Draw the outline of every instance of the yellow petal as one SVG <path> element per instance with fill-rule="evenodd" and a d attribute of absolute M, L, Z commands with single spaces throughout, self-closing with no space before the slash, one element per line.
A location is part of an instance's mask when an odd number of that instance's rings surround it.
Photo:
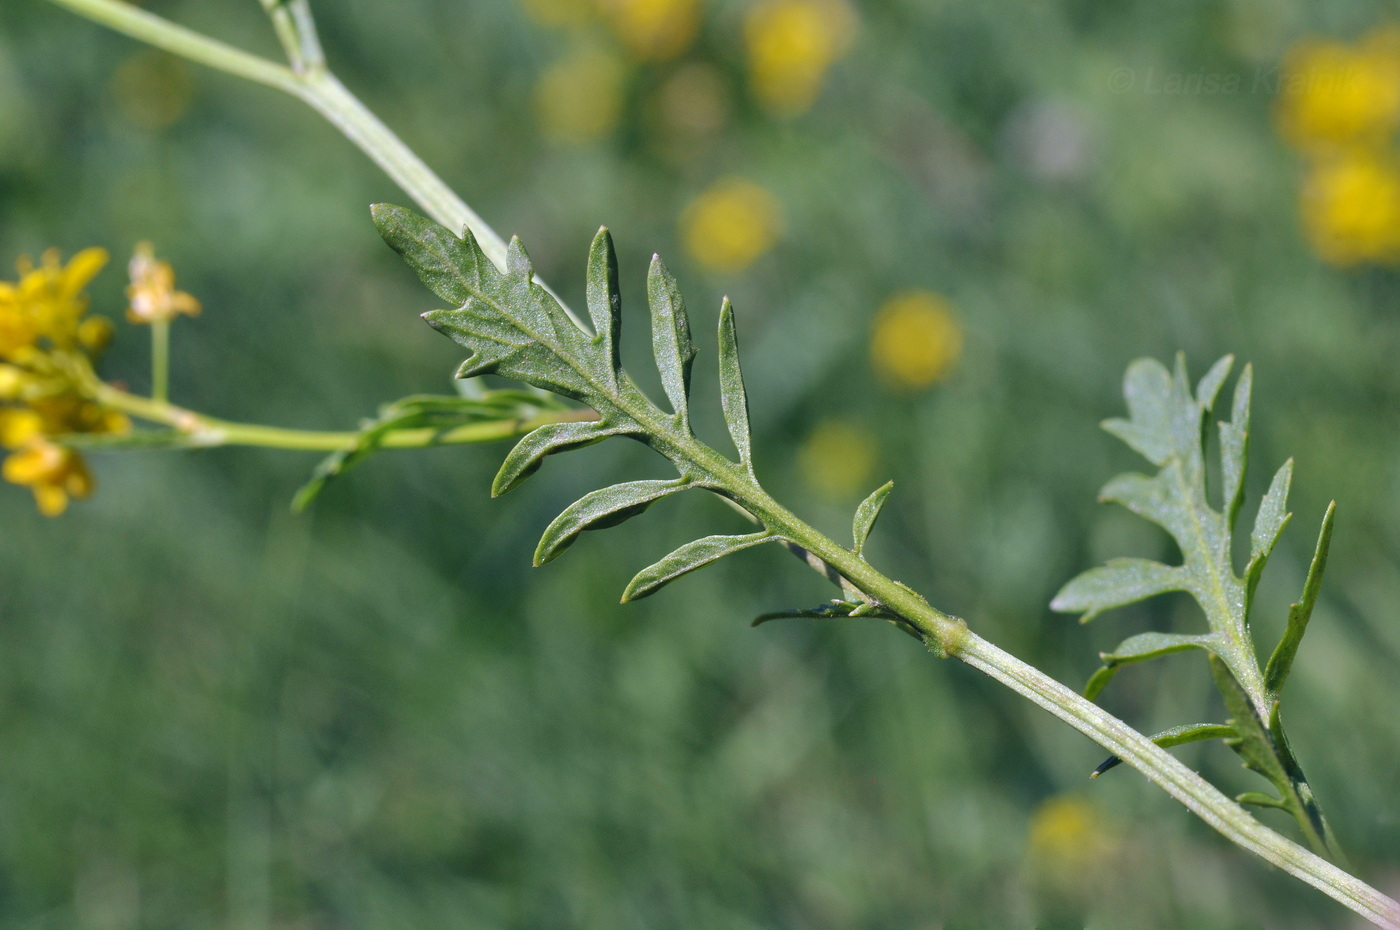
<path fill-rule="evenodd" d="M 62 488 L 49 485 L 40 485 L 32 488 L 38 509 L 46 517 L 58 517 L 66 511 L 69 502 L 68 495 Z"/>
<path fill-rule="evenodd" d="M 81 250 L 70 259 L 63 271 L 61 293 L 64 298 L 71 298 L 81 292 L 108 261 L 107 250 L 97 247 Z"/>
<path fill-rule="evenodd" d="M 27 408 L 0 408 L 0 445 L 10 449 L 17 449 L 42 432 L 43 421 L 39 414 Z"/>
<path fill-rule="evenodd" d="M 45 447 L 38 445 L 32 445 L 13 453 L 6 458 L 0 471 L 5 479 L 13 484 L 24 485 L 38 485 L 44 483 L 46 478 L 53 473 L 55 464 L 50 456 L 46 455 Z"/>
<path fill-rule="evenodd" d="M 84 461 L 75 453 L 70 453 L 71 457 L 63 484 L 63 490 L 72 497 L 82 499 L 90 496 L 94 486 L 94 480 Z"/>

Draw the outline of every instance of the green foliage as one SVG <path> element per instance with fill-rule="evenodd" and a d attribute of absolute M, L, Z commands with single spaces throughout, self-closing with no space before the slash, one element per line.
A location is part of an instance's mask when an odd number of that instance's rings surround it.
<path fill-rule="evenodd" d="M 600 229 L 589 251 L 586 295 L 594 333 L 583 333 L 534 277 L 532 265 L 518 238 L 510 243 L 508 267 L 503 274 L 483 254 L 469 230 L 460 239 L 441 226 L 400 207 L 377 205 L 372 211 L 380 232 L 435 293 L 455 306 L 423 315 L 431 325 L 474 353 L 458 371 L 460 377 L 494 373 L 585 403 L 597 413 L 597 421 L 546 424 L 525 436 L 506 457 L 493 484 L 493 494 L 505 494 L 529 476 L 549 455 L 615 436 L 627 436 L 644 443 L 670 460 L 680 474 L 675 480 L 628 482 L 593 491 L 569 507 L 547 527 L 534 554 L 536 566 L 552 560 L 587 530 L 617 525 L 666 496 L 692 488 L 709 489 L 741 505 L 764 496 L 753 475 L 749 419 L 732 306 L 724 300 L 719 317 L 719 366 L 722 412 L 739 457 L 737 463 L 698 441 L 692 431 L 690 413 L 691 372 L 696 353 L 684 301 L 676 281 L 659 258 L 653 256 L 647 283 L 655 358 L 671 411 L 660 409 L 641 392 L 623 370 L 618 351 L 621 323 L 617 263 L 609 232 Z M 623 601 L 645 597 L 684 574 L 753 545 L 786 539 L 779 527 L 747 508 L 764 530 L 737 536 L 711 536 L 690 542 L 638 573 L 624 590 Z M 887 485 L 863 505 L 856 518 L 857 548 L 861 547 L 889 490 Z"/>
<path fill-rule="evenodd" d="M 1217 362 L 1192 392 L 1182 355 L 1173 373 L 1151 358 L 1132 362 L 1123 383 L 1131 418 L 1109 420 L 1102 425 L 1159 468 L 1155 475 L 1125 474 L 1112 479 L 1099 495 L 1161 526 L 1172 536 L 1184 558 L 1178 567 L 1143 559 L 1114 559 L 1069 581 L 1051 602 L 1054 610 L 1081 614 L 1084 623 L 1107 611 L 1172 591 L 1188 592 L 1202 609 L 1210 632 L 1203 634 L 1151 632 L 1135 635 L 1101 656 L 1104 665 L 1086 683 L 1085 696 L 1095 699 L 1121 667 L 1196 648 L 1206 653 L 1230 717 L 1228 725 L 1196 724 L 1171 729 L 1153 738 L 1163 747 L 1219 737 L 1241 757 L 1245 766 L 1268 779 L 1282 796 L 1275 798 L 1251 792 L 1239 797 L 1240 802 L 1283 808 L 1293 815 L 1314 849 L 1338 861 L 1341 853 L 1287 744 L 1279 718 L 1279 695 L 1317 600 L 1336 506 L 1329 506 L 1302 598 L 1290 611 L 1287 628 L 1264 672 L 1259 666 L 1250 629 L 1250 611 L 1261 574 L 1291 516 L 1285 508 L 1293 471 L 1291 459 L 1280 466 L 1258 508 L 1250 536 L 1250 556 L 1242 577 L 1234 571 L 1231 539 L 1243 500 L 1247 461 L 1249 404 L 1253 373 L 1247 365 L 1236 382 L 1230 421 L 1217 423 L 1221 463 L 1219 508 L 1209 502 L 1205 447 L 1210 416 L 1233 361 L 1228 355 Z M 1112 758 L 1094 772 L 1095 776 L 1117 764 Z"/>

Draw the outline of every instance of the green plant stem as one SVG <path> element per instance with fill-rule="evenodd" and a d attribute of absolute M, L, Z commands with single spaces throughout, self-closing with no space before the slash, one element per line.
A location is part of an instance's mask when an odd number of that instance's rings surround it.
<path fill-rule="evenodd" d="M 361 149 L 434 220 L 454 230 L 470 228 L 491 261 L 504 268 L 507 248 L 504 240 L 326 68 L 306 3 L 263 0 L 279 38 L 293 63 L 291 67 L 257 56 L 184 27 L 121 0 L 49 0 L 54 3 L 133 38 L 214 69 L 286 92 L 311 106 Z M 560 306 L 583 329 L 576 314 L 560 299 Z"/>
<path fill-rule="evenodd" d="M 202 448 L 225 446 L 249 446 L 290 450 L 330 452 L 352 448 L 362 439 L 359 432 L 298 430 L 228 421 L 211 417 L 152 398 L 140 397 L 101 383 L 91 389 L 92 396 L 103 405 L 146 421 L 170 427 L 180 435 L 179 447 Z M 443 445 L 487 442 L 515 438 L 545 424 L 593 418 L 592 412 L 584 410 L 542 412 L 535 417 L 467 424 L 444 430 L 429 427 L 393 430 L 376 441 L 378 448 L 405 449 Z"/>
<path fill-rule="evenodd" d="M 695 442 L 696 461 L 703 460 L 765 525 L 784 533 L 861 590 L 908 620 L 933 647 L 986 673 L 1073 726 L 1143 774 L 1232 841 L 1326 893 L 1383 929 L 1400 930 L 1400 904 L 1255 820 L 1238 805 L 1134 729 L 1041 672 L 972 633 L 962 621 L 934 609 L 912 591 L 880 574 L 859 556 L 829 540 L 772 500 L 743 470 Z M 120 32 L 185 58 L 286 92 L 311 105 L 376 162 L 432 219 L 454 230 L 469 226 L 492 262 L 504 266 L 505 242 L 320 63 L 307 61 L 312 31 L 303 4 L 263 0 L 296 69 L 263 59 L 170 22 L 119 0 L 50 0 L 59 5 Z M 207 440 L 207 444 L 243 444 L 332 451 L 352 442 L 356 434 L 303 432 L 219 421 L 103 386 L 121 397 L 103 396 L 111 406 Z M 439 443 L 455 433 L 502 430 L 500 423 L 465 426 L 439 436 L 431 430 L 405 430 L 387 437 L 384 445 L 402 448 Z M 492 439 L 527 431 L 525 423 Z"/>
<path fill-rule="evenodd" d="M 906 619 L 938 654 L 958 659 L 992 677 L 1075 728 L 1137 770 L 1234 843 L 1304 881 L 1386 930 L 1400 930 L 1400 904 L 1351 874 L 1259 822 L 1243 808 L 1147 737 L 1074 691 L 970 631 L 965 622 L 932 607 L 918 594 L 878 572 L 863 558 L 810 527 L 768 495 L 746 470 L 690 437 L 672 440 L 767 528 L 795 542 L 824 566 L 807 557 L 810 566 L 829 577 L 828 566 L 866 595 Z"/>
<path fill-rule="evenodd" d="M 152 399 L 162 403 L 168 401 L 170 320 L 159 319 L 151 322 Z"/>

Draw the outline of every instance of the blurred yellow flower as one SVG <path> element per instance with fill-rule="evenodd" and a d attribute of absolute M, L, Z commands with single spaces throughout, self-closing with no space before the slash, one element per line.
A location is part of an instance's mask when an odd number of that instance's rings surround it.
<path fill-rule="evenodd" d="M 800 446 L 798 454 L 798 468 L 806 484 L 821 495 L 836 499 L 851 497 L 866 490 L 876 464 L 877 439 L 866 427 L 849 421 L 832 419 L 820 423 Z"/>
<path fill-rule="evenodd" d="M 0 468 L 4 480 L 30 488 L 41 512 L 54 517 L 65 510 L 70 499 L 88 496 L 94 482 L 80 456 L 52 440 L 69 433 L 107 433 L 127 431 L 130 424 L 125 416 L 94 403 L 84 393 L 92 376 L 91 360 L 110 337 L 110 324 L 100 318 L 86 317 L 89 301 L 83 290 L 107 259 L 106 252 L 95 248 L 81 251 L 64 265 L 55 249 L 45 252 L 38 267 L 25 258 L 18 263 L 20 273 L 18 282 L 0 282 L 0 447 L 11 451 Z"/>
<path fill-rule="evenodd" d="M 150 242 L 142 242 L 137 245 L 128 267 L 131 282 L 125 292 L 129 300 L 127 320 L 135 324 L 147 324 L 157 322 L 168 322 L 180 314 L 195 316 L 201 311 L 200 303 L 190 294 L 175 290 L 175 276 L 171 264 L 156 259 Z"/>
<path fill-rule="evenodd" d="M 877 313 L 871 337 L 871 361 L 874 368 L 889 385 L 902 391 L 914 391 L 926 388 L 946 377 L 960 357 L 963 344 L 963 332 L 954 312 L 944 298 L 929 291 L 912 290 L 897 294 L 885 302 Z"/>
<path fill-rule="evenodd" d="M 615 129 L 621 116 L 626 70 L 616 55 L 595 47 L 580 47 L 553 65 L 539 78 L 534 100 L 537 119 L 547 135 L 564 142 L 588 142 L 607 135 Z"/>
<path fill-rule="evenodd" d="M 57 517 L 67 509 L 70 498 L 85 498 L 91 494 L 94 479 L 79 455 L 71 450 L 36 436 L 5 458 L 2 469 L 5 480 L 18 485 L 30 487 L 40 512 L 46 516 Z"/>
<path fill-rule="evenodd" d="M 1093 804 L 1081 798 L 1066 796 L 1049 797 L 1033 814 L 1030 821 L 1027 848 L 1028 864 L 1038 877 L 1049 880 L 1052 885 L 1069 889 L 1080 887 L 1094 879 L 1096 868 L 1112 857 L 1119 845 L 1111 825 Z"/>
<path fill-rule="evenodd" d="M 66 265 L 61 262 L 57 250 L 47 250 L 36 268 L 27 257 L 18 262 L 20 280 L 16 283 L 0 282 L 0 358 L 15 360 L 17 354 L 46 340 L 50 347 L 67 348 L 77 343 L 79 322 L 88 309 L 88 299 L 84 292 L 86 286 L 106 262 L 108 254 L 101 248 L 90 248 L 77 253 Z"/>
<path fill-rule="evenodd" d="M 637 58 L 652 60 L 672 59 L 686 49 L 696 37 L 699 21 L 699 0 L 600 0 L 602 10 L 613 30 Z"/>
<path fill-rule="evenodd" d="M 748 70 L 754 93 L 761 104 L 778 114 L 791 115 L 807 110 L 818 96 L 827 70 L 849 47 L 855 28 L 855 16 L 842 0 L 762 0 L 750 9 L 745 24 Z"/>
<path fill-rule="evenodd" d="M 742 178 L 730 177 L 717 182 L 693 201 L 682 213 L 679 224 L 679 234 L 690 256 L 704 267 L 717 272 L 733 272 L 747 267 L 774 245 L 781 228 L 781 211 L 776 198 L 766 189 Z"/>
<path fill-rule="evenodd" d="M 721 131 L 730 116 L 730 89 L 718 68 L 709 64 L 694 63 L 682 67 L 660 87 L 656 99 L 658 114 L 666 134 L 688 144 L 691 151 L 695 151 L 693 140 Z"/>
<path fill-rule="evenodd" d="M 153 130 L 163 129 L 177 122 L 185 113 L 193 96 L 193 83 L 187 66 L 182 59 L 164 51 L 146 50 L 135 53 L 120 65 L 113 75 L 112 90 L 119 112 L 131 123 L 144 129 Z"/>
<path fill-rule="evenodd" d="M 1337 145 L 1364 139 L 1382 143 L 1400 124 L 1400 29 L 1392 27 L 1375 31 L 1357 46 L 1334 41 L 1310 41 L 1299 44 L 1288 54 L 1284 65 L 1277 111 L 1280 126 L 1287 139 L 1302 147 Z"/>
<path fill-rule="evenodd" d="M 1340 266 L 1351 266 L 1365 261 L 1392 262 L 1400 260 L 1400 165 L 1394 156 L 1383 156 L 1371 151 L 1360 149 L 1318 162 L 1313 167 L 1301 193 L 1304 226 L 1313 247 L 1325 260 Z"/>

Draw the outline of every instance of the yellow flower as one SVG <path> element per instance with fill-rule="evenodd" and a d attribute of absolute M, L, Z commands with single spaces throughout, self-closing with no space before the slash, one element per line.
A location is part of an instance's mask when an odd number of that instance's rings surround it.
<path fill-rule="evenodd" d="M 1382 262 L 1400 262 L 1400 166 L 1393 157 L 1384 157 L 1372 151 L 1358 149 L 1320 162 L 1314 166 L 1302 192 L 1302 208 L 1305 231 L 1318 254 L 1330 263 L 1345 267 L 1367 261 Z"/>
<path fill-rule="evenodd" d="M 195 317 L 200 311 L 201 305 L 192 295 L 174 289 L 175 277 L 171 264 L 156 259 L 150 242 L 138 243 L 128 267 L 131 284 L 125 291 L 130 303 L 127 312 L 128 322 L 138 324 L 172 320 L 181 313 Z"/>
<path fill-rule="evenodd" d="M 639 59 L 663 60 L 675 57 L 690 45 L 696 34 L 699 21 L 698 0 L 601 0 L 602 10 L 613 30 Z"/>
<path fill-rule="evenodd" d="M 1110 864 L 1120 844 L 1110 824 L 1094 805 L 1082 798 L 1060 796 L 1048 799 L 1035 811 L 1030 820 L 1027 850 L 1028 864 L 1038 878 L 1061 890 L 1072 891 L 1101 880 L 1103 867 Z"/>
<path fill-rule="evenodd" d="M 826 497 L 838 499 L 850 497 L 866 490 L 876 463 L 876 440 L 873 434 L 863 426 L 846 421 L 832 419 L 820 423 L 801 445 L 798 455 L 798 467 L 807 485 Z"/>
<path fill-rule="evenodd" d="M 85 393 L 92 375 L 91 360 L 110 337 L 110 324 L 104 319 L 86 316 L 89 302 L 83 290 L 107 259 L 105 251 L 95 248 L 81 251 L 64 265 L 55 250 L 46 251 L 37 267 L 25 258 L 20 261 L 18 282 L 0 282 L 0 446 L 11 450 L 0 469 L 3 479 L 30 488 L 41 512 L 54 517 L 65 510 L 71 498 L 88 497 L 93 487 L 92 477 L 80 455 L 52 440 L 70 433 L 123 433 L 131 426 L 125 415 L 94 403 Z"/>
<path fill-rule="evenodd" d="M 37 268 L 25 257 L 19 261 L 20 280 L 16 283 L 0 282 L 0 358 L 14 360 L 44 339 L 54 348 L 66 349 L 78 342 L 79 324 L 88 308 L 88 298 L 82 291 L 107 261 L 107 253 L 101 248 L 89 248 L 74 255 L 66 265 L 61 262 L 57 250 L 46 250 Z"/>
<path fill-rule="evenodd" d="M 193 95 L 193 84 L 188 68 L 183 60 L 163 51 L 145 50 L 133 54 L 117 68 L 112 77 L 112 92 L 119 111 L 131 123 L 145 130 L 160 130 L 175 124 L 187 111 Z"/>
<path fill-rule="evenodd" d="M 550 67 L 539 79 L 534 98 L 536 115 L 542 128 L 550 135 L 562 141 L 585 142 L 607 135 L 616 128 L 622 110 L 625 69 L 618 57 L 601 49 L 585 47 L 576 50 Z"/>
<path fill-rule="evenodd" d="M 1282 132 L 1295 144 L 1306 147 L 1343 144 L 1361 139 L 1382 140 L 1400 125 L 1400 29 L 1390 28 L 1376 31 L 1357 47 L 1334 41 L 1309 41 L 1296 46 L 1286 58 L 1277 114 Z"/>
<path fill-rule="evenodd" d="M 963 332 L 950 305 L 939 295 L 927 291 L 913 290 L 898 294 L 886 301 L 876 314 L 871 341 L 871 362 L 876 371 L 894 388 L 905 391 L 914 391 L 926 388 L 946 377 L 962 353 Z"/>
<path fill-rule="evenodd" d="M 5 459 L 2 470 L 4 479 L 15 484 L 30 487 L 39 510 L 46 516 L 59 516 L 66 510 L 70 498 L 84 498 L 89 496 L 93 488 L 93 479 L 85 463 L 79 455 L 71 450 L 36 435 Z"/>
<path fill-rule="evenodd" d="M 748 70 L 755 95 L 762 105 L 779 114 L 792 115 L 809 109 L 819 93 L 827 70 L 848 49 L 854 32 L 855 20 L 850 8 L 839 0 L 763 0 L 750 9 L 745 24 Z"/>
<path fill-rule="evenodd" d="M 693 260 L 715 272 L 732 272 L 744 269 L 773 246 L 781 228 L 781 215 L 777 199 L 764 188 L 747 180 L 731 177 L 719 181 L 693 201 L 681 215 L 679 234 Z"/>

